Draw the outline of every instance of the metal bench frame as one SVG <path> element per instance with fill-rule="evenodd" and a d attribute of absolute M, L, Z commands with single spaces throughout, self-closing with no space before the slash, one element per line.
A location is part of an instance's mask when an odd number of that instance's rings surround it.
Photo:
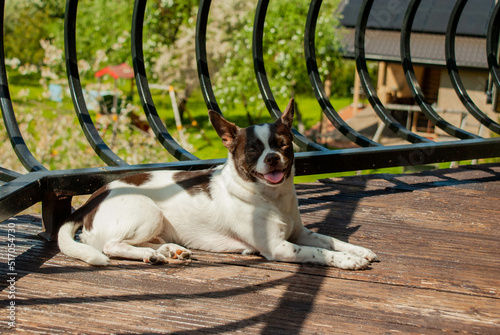
<path fill-rule="evenodd" d="M 6 71 L 3 38 L 4 0 L 0 0 L 1 7 L 0 68 L 0 103 L 7 132 L 16 155 L 29 173 L 21 174 L 0 167 L 0 180 L 4 182 L 0 189 L 0 222 L 39 202 L 42 202 L 43 236 L 50 240 L 71 212 L 71 201 L 73 196 L 92 193 L 106 183 L 129 174 L 155 170 L 178 169 L 202 169 L 223 164 L 225 159 L 200 160 L 177 143 L 172 137 L 158 115 L 150 92 L 144 64 L 142 33 L 147 0 L 136 0 L 132 24 L 132 58 L 137 86 L 145 114 L 159 142 L 179 161 L 174 163 L 135 165 L 128 165 L 107 146 L 99 135 L 87 109 L 78 73 L 76 41 L 76 19 L 78 0 L 67 0 L 65 19 L 65 57 L 69 86 L 77 117 L 88 140 L 95 152 L 107 166 L 72 170 L 49 171 L 34 157 L 27 147 L 18 126 L 10 97 Z M 364 0 L 360 10 L 356 30 L 356 65 L 365 93 L 378 116 L 394 133 L 411 143 L 407 145 L 384 146 L 362 135 L 348 125 L 338 114 L 329 102 L 319 75 L 315 53 L 315 36 L 316 24 L 322 1 L 312 0 L 305 23 L 304 50 L 309 78 L 319 104 L 327 117 L 342 134 L 361 148 L 329 150 L 313 142 L 294 129 L 295 142 L 302 151 L 296 154 L 296 175 L 307 175 L 380 168 L 495 157 L 500 157 L 500 138 L 486 139 L 453 126 L 441 117 L 427 102 L 416 80 L 411 59 L 410 46 L 411 28 L 420 0 L 412 0 L 407 8 L 401 33 L 401 59 L 409 86 L 422 111 L 432 123 L 458 140 L 437 143 L 413 133 L 397 122 L 380 101 L 368 75 L 364 47 L 364 39 L 369 13 L 374 0 Z M 447 67 L 455 90 L 469 113 L 492 132 L 500 135 L 500 125 L 485 114 L 472 102 L 461 81 L 455 59 L 454 46 L 457 24 L 467 0 L 457 0 L 451 15 L 446 34 L 446 53 Z M 269 0 L 260 0 L 256 10 L 253 35 L 253 54 L 255 74 L 265 105 L 274 118 L 280 117 L 281 111 L 274 97 L 267 78 L 263 54 L 264 25 Z M 209 73 L 206 50 L 206 31 L 211 0 L 200 0 L 196 31 L 196 56 L 200 85 L 207 107 L 221 113 L 213 91 Z M 487 56 L 489 68 L 496 87 L 500 89 L 500 73 L 497 54 L 500 29 L 499 3 L 497 3 L 490 19 L 487 36 Z"/>

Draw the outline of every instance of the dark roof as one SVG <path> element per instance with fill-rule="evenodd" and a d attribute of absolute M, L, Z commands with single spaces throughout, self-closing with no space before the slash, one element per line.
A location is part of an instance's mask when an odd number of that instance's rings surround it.
<path fill-rule="evenodd" d="M 429 64 L 441 66 L 445 66 L 445 34 L 449 17 L 455 2 L 448 0 L 422 0 L 414 21 L 411 38 L 411 47 L 412 61 L 416 64 Z M 400 62 L 400 31 L 404 15 L 410 0 L 376 0 L 373 5 L 370 14 L 365 42 L 365 55 L 368 60 Z M 487 69 L 486 46 L 486 34 L 489 17 L 495 4 L 495 0 L 469 0 L 463 12 L 457 28 L 457 32 L 455 49 L 457 64 L 462 67 Z M 342 15 L 341 24 L 347 28 L 344 38 L 344 56 L 348 58 L 354 58 L 354 38 L 356 21 L 362 0 L 342 0 L 339 9 Z"/>
<path fill-rule="evenodd" d="M 426 33 L 445 34 L 449 17 L 455 2 L 448 0 L 422 0 L 417 11 L 413 26 L 413 31 L 417 32 Z M 457 35 L 482 37 L 486 36 L 488 21 L 491 13 L 495 4 L 495 0 L 469 0 L 466 5 L 461 16 L 457 29 Z M 370 14 L 368 22 L 368 29 L 387 30 L 400 30 L 404 15 L 410 0 L 376 0 L 373 5 Z M 362 0 L 343 0 L 339 8 L 342 15 L 341 24 L 346 27 L 352 28 L 355 27 Z"/>
<path fill-rule="evenodd" d="M 379 30 L 367 30 L 365 42 L 365 55 L 368 60 L 396 62 L 400 62 L 400 32 Z M 416 64 L 421 64 L 445 66 L 445 36 L 441 35 L 424 33 L 413 33 L 411 37 L 411 49 L 412 61 Z M 455 49 L 457 65 L 461 67 L 476 68 L 487 69 L 486 46 L 486 40 L 483 38 L 479 38 L 467 36 L 457 36 L 455 40 Z M 343 37 L 344 43 L 344 57 L 349 58 L 354 58 L 354 38 L 355 33 L 354 29 L 347 29 Z"/>

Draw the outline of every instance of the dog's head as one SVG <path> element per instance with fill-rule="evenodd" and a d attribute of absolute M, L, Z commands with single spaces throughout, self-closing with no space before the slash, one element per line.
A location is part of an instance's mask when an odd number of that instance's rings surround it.
<path fill-rule="evenodd" d="M 281 117 L 273 123 L 268 123 L 256 125 L 245 128 L 241 128 L 223 118 L 221 115 L 214 111 L 210 110 L 209 113 L 210 120 L 216 131 L 221 138 L 224 145 L 229 150 L 229 159 L 233 160 L 235 168 L 241 178 L 249 182 L 259 182 L 271 186 L 276 186 L 281 184 L 286 180 L 293 177 L 293 159 L 294 161 L 292 127 L 294 112 L 294 101 L 291 99 Z"/>

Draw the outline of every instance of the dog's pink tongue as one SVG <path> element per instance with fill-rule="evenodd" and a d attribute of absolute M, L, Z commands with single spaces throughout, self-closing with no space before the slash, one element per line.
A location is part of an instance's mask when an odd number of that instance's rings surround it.
<path fill-rule="evenodd" d="M 272 183 L 278 183 L 282 180 L 284 176 L 284 172 L 282 171 L 274 171 L 264 175 L 264 178 L 268 181 Z"/>

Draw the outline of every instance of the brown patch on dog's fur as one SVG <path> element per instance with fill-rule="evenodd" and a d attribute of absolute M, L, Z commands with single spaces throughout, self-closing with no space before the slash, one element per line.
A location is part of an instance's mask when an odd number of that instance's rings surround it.
<path fill-rule="evenodd" d="M 94 218 L 101 203 L 106 199 L 110 192 L 106 185 L 96 191 L 87 201 L 85 204 L 73 213 L 70 216 L 67 221 L 71 221 L 82 224 L 86 230 L 91 230 L 93 225 Z"/>
<path fill-rule="evenodd" d="M 120 181 L 129 184 L 137 186 L 140 186 L 146 183 L 151 180 L 151 173 L 140 173 L 121 178 Z"/>
<path fill-rule="evenodd" d="M 184 171 L 178 172 L 173 175 L 173 180 L 180 186 L 187 191 L 189 195 L 194 196 L 200 193 L 206 193 L 212 199 L 209 186 L 211 177 L 214 171 L 212 168 L 208 170 L 192 171 Z"/>
<path fill-rule="evenodd" d="M 235 164 L 234 164 L 238 174 L 243 180 L 248 181 L 254 182 L 257 180 L 255 176 L 250 173 L 252 166 L 256 164 L 259 157 L 263 149 L 263 144 L 259 141 L 261 148 L 255 148 L 255 153 L 251 155 L 248 151 L 250 145 L 254 145 L 257 143 L 252 143 L 252 138 L 255 139 L 253 127 L 249 127 L 240 131 L 236 139 L 235 144 L 231 153 L 233 157 Z"/>
<path fill-rule="evenodd" d="M 209 110 L 208 112 L 210 120 L 219 137 L 222 139 L 223 144 L 227 149 L 231 151 L 234 144 L 234 141 L 237 136 L 239 129 L 239 127 L 223 118 L 223 116 L 212 110 Z"/>
<path fill-rule="evenodd" d="M 271 133 L 278 134 L 275 136 L 271 136 L 269 144 L 271 148 L 281 152 L 288 161 L 284 163 L 286 166 L 285 173 L 285 178 L 288 178 L 290 175 L 292 170 L 294 157 L 293 146 L 293 136 L 289 128 L 284 124 L 280 122 L 271 125 Z"/>

